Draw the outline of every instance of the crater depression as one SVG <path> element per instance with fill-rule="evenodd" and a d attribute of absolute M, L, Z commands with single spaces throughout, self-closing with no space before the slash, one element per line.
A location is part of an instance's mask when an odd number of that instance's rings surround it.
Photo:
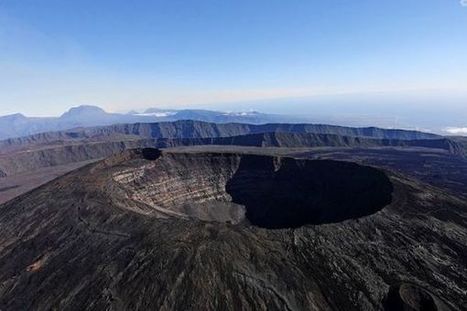
<path fill-rule="evenodd" d="M 207 221 L 251 224 L 260 227 L 273 229 L 294 228 L 309 224 L 333 223 L 365 216 L 375 213 L 390 203 L 393 187 L 388 177 L 380 170 L 352 163 L 324 160 L 304 160 L 268 156 L 252 155 L 196 153 L 192 154 L 176 153 L 162 153 L 155 149 L 142 149 L 130 161 L 122 161 L 120 165 L 113 167 L 112 175 L 114 186 L 129 199 L 145 205 L 144 211 L 155 213 L 162 216 L 192 217 Z"/>

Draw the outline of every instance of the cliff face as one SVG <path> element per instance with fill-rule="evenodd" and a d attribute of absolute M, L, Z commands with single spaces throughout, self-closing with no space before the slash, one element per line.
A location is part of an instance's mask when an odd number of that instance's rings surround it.
<path fill-rule="evenodd" d="M 211 138 L 237 136 L 250 134 L 269 133 L 279 132 L 284 133 L 300 133 L 329 134 L 342 136 L 387 139 L 412 140 L 417 139 L 435 139 L 441 137 L 433 134 L 414 131 L 397 130 L 393 129 L 367 128 L 356 128 L 327 125 L 307 124 L 269 124 L 259 125 L 236 123 L 218 124 L 199 121 L 184 120 L 184 121 L 148 123 L 121 124 L 99 127 L 87 128 L 64 131 L 43 133 L 0 141 L 0 149 L 5 149 L 13 146 L 29 144 L 45 144 L 52 141 L 84 139 L 106 139 L 117 136 L 126 136 L 144 138 L 165 138 L 169 139 L 190 138 Z"/>
<path fill-rule="evenodd" d="M 4 173 L 0 176 L 8 176 L 36 169 L 103 158 L 127 149 L 149 147 L 164 148 L 201 145 L 216 145 L 295 148 L 306 147 L 343 147 L 356 148 L 379 147 L 419 147 L 437 149 L 455 155 L 464 156 L 465 147 L 460 143 L 433 135 L 414 131 L 388 130 L 373 128 L 352 128 L 324 125 L 302 124 L 274 124 L 256 125 L 235 123 L 219 124 L 196 121 L 178 121 L 172 122 L 125 124 L 58 132 L 51 132 L 0 141 L 0 170 Z"/>
<path fill-rule="evenodd" d="M 0 203 L 4 202 L 74 169 L 80 166 L 121 152 L 128 149 L 149 147 L 166 148 L 200 146 L 228 146 L 232 149 L 256 147 L 267 147 L 282 148 L 281 153 L 291 153 L 283 150 L 290 148 L 309 148 L 322 147 L 345 148 L 353 154 L 362 149 L 382 148 L 382 152 L 391 153 L 390 148 L 407 151 L 404 163 L 414 157 L 408 152 L 427 153 L 444 157 L 437 162 L 447 160 L 447 166 L 454 166 L 465 157 L 465 146 L 459 141 L 443 138 L 424 139 L 420 140 L 386 139 L 346 136 L 331 134 L 271 132 L 222 137 L 209 137 L 204 135 L 219 135 L 232 134 L 239 131 L 229 132 L 219 131 L 218 125 L 198 122 L 179 122 L 177 126 L 172 123 L 165 123 L 162 127 L 152 131 L 153 127 L 161 124 L 131 125 L 131 130 L 125 125 L 120 126 L 118 131 L 111 128 L 87 129 L 65 132 L 46 133 L 0 142 Z M 436 184 L 462 190 L 465 183 L 462 177 L 462 170 L 451 170 L 440 173 L 449 178 L 433 178 Z M 388 160 L 397 170 L 408 165 Z M 165 138 L 185 135 L 199 138 Z M 446 164 L 437 165 L 436 171 L 442 171 Z M 194 125 L 197 129 L 196 133 L 190 133 Z M 299 127 L 292 129 L 296 131 L 304 129 Z M 241 125 L 233 124 L 234 129 Z M 285 129 L 291 129 L 289 124 Z M 232 125 L 221 125 L 228 127 Z"/>
<path fill-rule="evenodd" d="M 275 132 L 298 133 L 332 134 L 344 136 L 381 138 L 388 139 L 402 139 L 406 140 L 417 139 L 426 139 L 439 138 L 439 136 L 433 134 L 414 131 L 410 131 L 391 129 L 384 129 L 372 127 L 366 128 L 354 128 L 329 125 L 311 124 L 269 124 L 259 125 L 235 123 L 221 124 L 203 122 L 186 120 L 186 121 L 152 123 L 146 124 L 142 123 L 136 124 L 117 125 L 104 128 L 97 128 L 92 131 L 99 132 L 115 132 L 155 138 L 189 138 L 220 137 L 235 136 L 251 134 Z"/>
<path fill-rule="evenodd" d="M 25 309 L 46 310 L 123 310 L 146 309 L 169 310 L 353 310 L 395 310 L 400 306 L 417 310 L 461 310 L 467 307 L 465 292 L 467 242 L 467 203 L 437 189 L 400 176 L 355 164 L 332 161 L 308 161 L 285 158 L 218 153 L 185 154 L 146 149 L 121 154 L 73 172 L 0 206 L 0 309 L 5 310 Z"/>
<path fill-rule="evenodd" d="M 328 134 L 292 133 L 276 132 L 225 137 L 185 138 L 148 138 L 142 139 L 137 136 L 126 134 L 108 141 L 92 135 L 80 135 L 72 140 L 63 140 L 64 136 L 57 140 L 49 140 L 47 145 L 33 142 L 27 143 L 22 147 L 22 143 L 13 143 L 8 147 L 12 149 L 10 153 L 6 147 L 0 154 L 0 169 L 7 175 L 12 175 L 39 168 L 104 158 L 127 149 L 149 147 L 166 148 L 186 146 L 211 145 L 258 147 L 303 148 L 316 147 L 335 147 L 358 148 L 385 147 L 415 147 L 435 149 L 457 156 L 465 156 L 465 149 L 461 144 L 445 138 L 438 139 L 418 140 L 382 139 L 343 136 Z M 185 134 L 166 133 L 159 134 L 155 135 L 176 136 Z M 153 135 L 138 133 L 144 137 Z M 204 135 L 213 135 L 211 132 Z M 50 139 L 54 136 L 45 136 Z"/>
<path fill-rule="evenodd" d="M 262 147 L 300 148 L 307 147 L 336 147 L 357 148 L 380 147 L 417 147 L 443 150 L 450 154 L 460 156 L 464 156 L 466 152 L 463 145 L 450 139 L 444 138 L 415 140 L 393 139 L 385 139 L 345 136 L 330 134 L 300 133 L 274 132 L 272 133 L 264 133 L 225 137 L 191 138 L 168 139 L 164 138 L 155 139 L 155 145 L 160 148 L 202 145 L 224 145 L 239 146 Z"/>

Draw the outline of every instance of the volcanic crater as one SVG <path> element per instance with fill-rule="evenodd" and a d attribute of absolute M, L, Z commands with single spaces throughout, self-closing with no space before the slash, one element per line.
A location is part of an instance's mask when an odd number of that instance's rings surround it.
<path fill-rule="evenodd" d="M 0 310 L 187 310 L 237 310 L 462 310 L 466 310 L 465 283 L 467 272 L 465 267 L 467 203 L 462 199 L 397 173 L 348 162 L 321 160 L 309 160 L 231 152 L 207 152 L 175 150 L 139 149 L 128 151 L 76 170 L 0 206 Z"/>
<path fill-rule="evenodd" d="M 172 216 L 238 224 L 249 224 L 259 227 L 270 229 L 297 228 L 305 225 L 315 225 L 340 222 L 373 214 L 391 203 L 393 187 L 389 179 L 383 171 L 353 163 L 325 160 L 304 160 L 256 155 L 220 154 L 205 154 L 163 153 L 156 149 L 143 149 L 135 152 L 141 156 L 141 160 L 123 162 L 112 171 L 113 180 L 128 198 L 148 206 L 144 211 L 151 210 L 159 216 Z"/>

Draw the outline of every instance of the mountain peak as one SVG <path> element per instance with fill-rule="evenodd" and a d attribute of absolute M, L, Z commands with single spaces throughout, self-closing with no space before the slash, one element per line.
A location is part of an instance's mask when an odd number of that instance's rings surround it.
<path fill-rule="evenodd" d="M 66 112 L 60 117 L 62 118 L 66 118 L 82 116 L 95 115 L 99 115 L 106 114 L 106 112 L 101 108 L 96 106 L 88 105 L 80 105 L 82 106 L 73 107 Z"/>
<path fill-rule="evenodd" d="M 20 120 L 27 119 L 27 117 L 20 113 L 16 113 L 14 114 L 2 116 L 0 118 L 4 119 L 5 120 L 12 120 L 12 121 L 16 120 Z"/>

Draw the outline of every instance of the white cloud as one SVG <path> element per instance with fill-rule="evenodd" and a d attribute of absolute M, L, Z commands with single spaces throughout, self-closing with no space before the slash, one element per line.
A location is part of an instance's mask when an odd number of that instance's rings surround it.
<path fill-rule="evenodd" d="M 467 127 L 449 127 L 445 129 L 445 132 L 452 134 L 461 135 L 467 135 Z"/>

